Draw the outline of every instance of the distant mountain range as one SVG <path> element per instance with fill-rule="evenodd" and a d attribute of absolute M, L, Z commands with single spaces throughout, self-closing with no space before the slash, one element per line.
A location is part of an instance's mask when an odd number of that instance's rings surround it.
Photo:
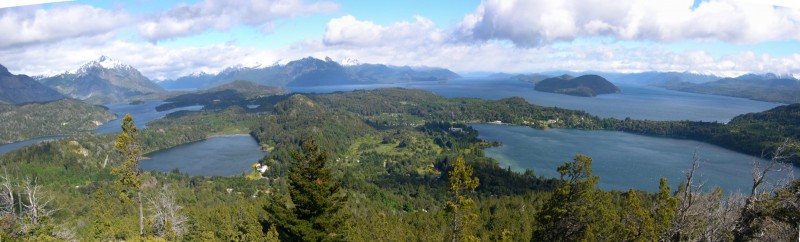
<path fill-rule="evenodd" d="M 67 97 L 54 90 L 38 82 L 29 76 L 23 75 L 15 75 L 9 72 L 7 68 L 1 65 L 0 66 L 0 102 L 15 104 L 31 102 L 40 102 L 56 100 L 65 98 Z"/>
<path fill-rule="evenodd" d="M 200 73 L 160 82 L 156 84 L 129 65 L 101 56 L 100 58 L 85 64 L 76 70 L 49 77 L 41 76 L 34 78 L 24 75 L 13 75 L 4 67 L 0 65 L 0 103 L 18 103 L 48 101 L 69 97 L 83 100 L 93 103 L 105 103 L 127 101 L 133 98 L 171 96 L 164 89 L 177 90 L 184 89 L 203 90 L 240 80 L 247 80 L 260 85 L 278 87 L 400 83 L 420 81 L 445 81 L 460 78 L 458 74 L 444 68 L 397 66 L 377 64 L 361 64 L 355 60 L 346 60 L 346 64 L 341 64 L 328 58 L 322 60 L 310 57 L 292 61 L 283 65 L 247 67 L 230 67 L 217 74 Z M 748 74 L 733 78 L 693 72 L 653 72 L 631 73 L 550 71 L 532 74 L 487 73 L 487 78 L 511 78 L 537 84 L 549 78 L 566 74 L 572 76 L 599 75 L 612 83 L 656 86 L 679 91 L 740 97 L 772 102 L 793 103 L 800 102 L 800 82 L 793 75 L 761 74 Z M 579 92 L 583 95 L 591 95 L 591 92 Z"/>
<path fill-rule="evenodd" d="M 83 100 L 94 103 L 105 103 L 122 101 L 133 96 L 162 92 L 165 90 L 154 83 L 146 77 L 141 74 L 138 70 L 130 66 L 111 59 L 105 56 L 103 56 L 98 59 L 85 64 L 73 72 L 67 72 L 55 76 L 39 79 L 40 82 L 70 97 Z"/>
<path fill-rule="evenodd" d="M 562 76 L 543 79 L 536 84 L 534 89 L 538 91 L 564 94 L 576 96 L 591 97 L 602 94 L 608 94 L 622 92 L 619 88 L 601 76 L 595 75 L 584 75 L 577 77 L 573 77 L 569 75 L 562 75 Z"/>
<path fill-rule="evenodd" d="M 445 81 L 460 78 L 458 74 L 443 68 L 396 66 L 377 64 L 364 64 L 342 65 L 328 58 L 324 60 L 309 57 L 293 61 L 283 65 L 275 65 L 264 67 L 230 67 L 217 74 L 199 73 L 157 83 L 167 89 L 207 89 L 214 86 L 218 86 L 236 80 L 246 80 L 267 86 L 306 86 L 329 85 L 389 83 L 399 83 L 417 81 Z M 350 61 L 350 63 L 357 63 L 357 61 Z"/>

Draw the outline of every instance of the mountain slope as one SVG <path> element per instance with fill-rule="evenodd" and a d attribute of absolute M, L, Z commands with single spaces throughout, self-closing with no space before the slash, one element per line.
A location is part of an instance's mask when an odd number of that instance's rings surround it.
<path fill-rule="evenodd" d="M 64 94 L 74 98 L 85 100 L 96 103 L 100 103 L 120 101 L 133 96 L 145 94 L 156 93 L 164 91 L 161 87 L 152 82 L 133 67 L 121 63 L 104 56 L 96 60 L 85 64 L 74 72 L 68 72 L 55 76 L 39 80 L 44 84 L 51 87 Z"/>
<path fill-rule="evenodd" d="M 208 92 L 217 92 L 227 90 L 233 90 L 240 93 L 244 94 L 250 98 L 254 97 L 263 96 L 276 95 L 283 94 L 288 92 L 285 88 L 279 87 L 271 87 L 260 85 L 251 81 L 239 80 L 238 80 L 212 88 L 208 89 L 207 93 Z"/>
<path fill-rule="evenodd" d="M 621 90 L 616 86 L 604 78 L 596 75 L 585 75 L 575 78 L 568 75 L 563 75 L 563 76 L 545 79 L 536 84 L 535 90 L 545 92 L 557 93 L 577 96 L 592 97 L 601 94 L 607 94 L 620 92 Z"/>
<path fill-rule="evenodd" d="M 0 102 L 13 103 L 39 102 L 56 100 L 66 98 L 65 96 L 25 75 L 14 75 L 9 72 L 6 67 L 0 65 Z"/>
<path fill-rule="evenodd" d="M 785 103 L 796 103 L 800 102 L 800 81 L 791 77 L 782 77 L 769 73 L 762 75 L 749 74 L 734 78 L 725 78 L 715 81 L 706 83 L 696 84 L 684 82 L 673 82 L 662 85 L 662 87 L 669 89 L 686 92 L 711 94 L 747 98 L 756 100 Z"/>

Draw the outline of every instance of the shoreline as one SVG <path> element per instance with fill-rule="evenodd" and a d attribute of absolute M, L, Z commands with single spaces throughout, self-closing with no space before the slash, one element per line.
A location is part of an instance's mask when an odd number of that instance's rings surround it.
<path fill-rule="evenodd" d="M 204 138 L 207 139 L 221 137 L 228 137 L 245 136 L 251 136 L 250 134 L 244 133 L 235 133 L 233 134 L 218 134 L 208 135 Z"/>

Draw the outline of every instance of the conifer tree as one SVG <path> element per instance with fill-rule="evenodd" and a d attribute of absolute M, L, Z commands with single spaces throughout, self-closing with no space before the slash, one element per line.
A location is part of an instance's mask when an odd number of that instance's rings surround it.
<path fill-rule="evenodd" d="M 660 180 L 659 189 L 658 193 L 656 195 L 656 202 L 653 215 L 656 231 L 655 231 L 661 241 L 669 240 L 670 236 L 668 232 L 671 228 L 678 202 L 676 197 L 671 196 L 670 188 L 667 184 L 667 179 L 662 177 Z"/>
<path fill-rule="evenodd" d="M 641 206 L 641 203 L 636 193 L 633 189 L 630 189 L 627 194 L 624 203 L 622 219 L 623 240 L 628 241 L 657 241 L 654 227 L 653 220 L 648 211 Z"/>
<path fill-rule="evenodd" d="M 327 153 L 319 147 L 313 139 L 307 139 L 302 142 L 302 152 L 292 152 L 293 162 L 288 172 L 289 188 L 289 194 L 293 208 L 276 196 L 266 208 L 269 213 L 270 219 L 269 223 L 276 226 L 282 240 L 289 241 L 341 241 L 345 240 L 343 233 L 348 216 L 344 213 L 344 206 L 346 202 L 346 195 L 341 192 L 341 185 L 332 180 L 331 170 L 326 167 Z"/>
<path fill-rule="evenodd" d="M 92 238 L 98 241 L 106 241 L 112 238 L 113 232 L 113 227 L 112 216 L 113 218 L 112 210 L 108 200 L 109 198 L 105 192 L 105 189 L 101 187 L 96 190 L 94 194 L 94 200 L 92 206 Z"/>
<path fill-rule="evenodd" d="M 459 155 L 455 161 L 451 171 L 448 174 L 450 185 L 449 191 L 452 195 L 452 200 L 447 202 L 445 207 L 445 211 L 452 216 L 450 224 L 451 234 L 451 239 L 453 242 L 458 241 L 477 241 L 477 238 L 472 235 L 470 228 L 478 216 L 471 211 L 476 203 L 468 196 L 476 189 L 479 184 L 479 179 L 472 176 L 473 172 L 473 168 L 466 165 L 464 158 Z"/>
<path fill-rule="evenodd" d="M 557 168 L 561 176 L 561 182 L 550 198 L 545 204 L 537 218 L 540 227 L 532 234 L 535 241 L 568 241 L 599 240 L 606 236 L 613 236 L 618 226 L 618 220 L 614 218 L 615 214 L 608 210 L 610 206 L 610 198 L 608 194 L 596 191 L 595 187 L 598 181 L 599 177 L 592 175 L 591 165 L 593 161 L 589 156 L 577 155 L 572 162 L 566 162 Z"/>
<path fill-rule="evenodd" d="M 142 183 L 141 172 L 138 166 L 138 162 L 140 158 L 140 149 L 138 141 L 138 130 L 131 115 L 126 114 L 122 122 L 121 127 L 122 131 L 119 135 L 115 143 L 115 150 L 123 157 L 123 162 L 120 167 L 113 169 L 112 174 L 118 175 L 118 182 L 122 185 L 123 189 L 120 194 L 120 198 L 127 201 L 128 197 L 135 192 L 138 205 L 139 213 L 139 232 L 140 236 L 144 237 L 144 218 L 142 201 L 141 186 Z"/>
<path fill-rule="evenodd" d="M 266 241 L 269 242 L 280 242 L 279 237 L 279 235 L 276 228 L 274 224 L 272 224 L 269 229 L 266 237 Z"/>

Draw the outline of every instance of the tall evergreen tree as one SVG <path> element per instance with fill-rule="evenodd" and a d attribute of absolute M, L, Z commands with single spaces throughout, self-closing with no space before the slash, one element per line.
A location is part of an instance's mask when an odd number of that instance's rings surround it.
<path fill-rule="evenodd" d="M 280 198 L 276 198 L 265 208 L 269 211 L 270 224 L 274 224 L 278 229 L 281 239 L 287 241 L 345 241 L 343 233 L 348 216 L 343 212 L 346 201 L 346 194 L 341 191 L 341 185 L 332 180 L 331 170 L 326 167 L 327 153 L 318 146 L 313 139 L 304 139 L 301 152 L 292 152 L 294 161 L 288 171 L 289 189 L 289 195 L 293 206 L 282 202 Z"/>
<path fill-rule="evenodd" d="M 450 223 L 451 235 L 452 242 L 459 241 L 478 241 L 478 239 L 472 235 L 470 227 L 478 217 L 471 211 L 475 204 L 473 200 L 467 196 L 479 186 L 479 178 L 472 177 L 473 171 L 472 167 L 467 166 L 463 156 L 459 155 L 455 161 L 451 170 L 448 174 L 450 185 L 449 191 L 452 195 L 452 200 L 447 202 L 445 207 L 445 211 L 452 216 Z"/>
<path fill-rule="evenodd" d="M 566 162 L 557 169 L 561 175 L 560 184 L 545 204 L 537 219 L 540 226 L 533 234 L 533 238 L 538 241 L 569 241 L 602 240 L 603 237 L 615 235 L 619 219 L 614 218 L 615 214 L 609 211 L 610 203 L 610 196 L 595 189 L 599 177 L 592 175 L 591 165 L 593 161 L 589 156 L 577 155 L 572 162 Z"/>
<path fill-rule="evenodd" d="M 622 219 L 622 236 L 624 241 L 657 241 L 653 220 L 648 211 L 641 206 L 641 202 L 636 193 L 633 189 L 630 189 L 627 194 L 624 203 Z"/>
<path fill-rule="evenodd" d="M 118 182 L 122 185 L 123 189 L 120 195 L 120 199 L 127 200 L 131 193 L 135 193 L 138 205 L 139 215 L 139 232 L 140 236 L 144 236 L 144 219 L 141 188 L 142 182 L 141 171 L 138 166 L 138 162 L 141 154 L 140 147 L 138 141 L 138 130 L 131 115 L 126 114 L 122 122 L 121 127 L 122 131 L 119 135 L 115 143 L 115 150 L 123 157 L 123 162 L 120 167 L 113 169 L 112 174 L 118 175 Z"/>
<path fill-rule="evenodd" d="M 667 179 L 662 177 L 660 181 L 658 193 L 656 195 L 656 202 L 655 207 L 653 210 L 653 215 L 656 231 L 655 231 L 660 241 L 665 241 L 670 239 L 669 231 L 672 226 L 673 221 L 678 202 L 677 198 L 671 196 L 670 188 L 667 184 Z"/>

